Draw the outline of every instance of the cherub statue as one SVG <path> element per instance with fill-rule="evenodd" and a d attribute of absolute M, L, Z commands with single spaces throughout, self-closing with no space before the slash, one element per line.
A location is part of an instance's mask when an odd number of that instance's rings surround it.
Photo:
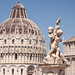
<path fill-rule="evenodd" d="M 49 33 L 48 37 L 52 40 L 50 40 L 50 45 L 49 46 L 50 46 L 50 49 L 47 55 L 47 57 L 50 57 L 52 54 L 52 52 L 57 50 L 58 51 L 55 56 L 58 56 L 60 50 L 60 47 L 58 46 L 59 41 L 61 42 L 60 36 L 62 35 L 63 32 L 62 32 L 62 30 L 60 30 L 60 26 L 58 25 L 61 21 L 60 20 L 61 18 L 60 18 L 56 22 L 55 30 L 53 29 L 53 27 L 50 26 L 48 29 L 48 33 Z M 61 33 L 61 35 L 60 34 Z M 59 50 L 59 51 L 58 50 Z M 53 55 L 54 55 L 54 54 Z"/>
<path fill-rule="evenodd" d="M 51 56 L 55 57 L 59 57 L 60 51 L 60 46 L 59 48 L 58 43 L 62 41 L 60 38 L 60 37 L 63 33 L 63 31 L 62 30 L 58 30 L 56 34 L 57 34 L 54 39 L 53 44 L 52 42 L 51 47 L 48 53 L 48 56 L 52 57 Z"/>
<path fill-rule="evenodd" d="M 50 44 L 49 45 L 51 49 L 51 45 L 53 42 L 55 37 L 53 33 L 54 32 L 54 28 L 50 26 L 48 29 L 49 36 L 48 34 L 48 36 L 51 40 L 50 39 Z"/>
<path fill-rule="evenodd" d="M 60 28 L 59 24 L 61 21 L 60 22 L 61 18 L 59 18 L 56 22 L 55 30 L 54 28 L 50 26 L 48 29 L 48 33 L 49 33 L 48 37 L 50 38 L 50 45 L 49 43 L 50 49 L 48 53 L 46 58 L 45 56 L 45 60 L 47 60 L 51 58 L 55 58 L 60 59 L 60 57 L 62 61 L 63 59 L 63 62 L 66 61 L 66 60 L 62 54 L 61 52 L 60 54 L 60 48 L 58 44 L 60 43 L 58 42 L 62 42 L 62 39 L 60 37 L 62 36 L 63 32 Z"/>

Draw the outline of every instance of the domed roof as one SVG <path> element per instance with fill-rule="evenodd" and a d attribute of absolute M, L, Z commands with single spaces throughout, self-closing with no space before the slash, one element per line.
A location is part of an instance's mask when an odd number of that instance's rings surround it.
<path fill-rule="evenodd" d="M 35 35 L 40 34 L 41 34 L 40 30 L 36 24 L 30 20 L 28 19 L 27 18 L 26 12 L 24 6 L 18 2 L 12 9 L 10 16 L 10 18 L 3 22 L 0 26 L 0 34 L 3 34 L 5 31 L 5 33 L 8 34 L 12 33 L 10 34 L 14 33 L 18 34 L 16 33 L 22 34 L 23 33 L 28 34 L 26 33 L 37 34 Z"/>
<path fill-rule="evenodd" d="M 20 3 L 19 2 L 13 7 L 16 8 L 24 8 L 24 6 Z"/>

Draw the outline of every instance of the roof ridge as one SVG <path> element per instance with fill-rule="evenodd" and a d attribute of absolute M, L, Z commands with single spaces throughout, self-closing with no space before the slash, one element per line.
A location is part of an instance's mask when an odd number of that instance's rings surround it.
<path fill-rule="evenodd" d="M 75 39 L 74 41 L 75 36 L 74 36 L 62 42 L 64 43 L 71 42 L 75 41 Z"/>

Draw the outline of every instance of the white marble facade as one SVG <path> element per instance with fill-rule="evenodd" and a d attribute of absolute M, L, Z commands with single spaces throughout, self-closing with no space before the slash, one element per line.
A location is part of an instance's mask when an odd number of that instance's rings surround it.
<path fill-rule="evenodd" d="M 63 50 L 65 58 L 69 61 L 67 62 L 69 65 L 67 69 L 66 67 L 65 74 L 66 75 L 75 75 L 75 36 L 73 36 L 73 37 L 68 39 L 64 41 L 63 42 Z"/>
<path fill-rule="evenodd" d="M 0 27 L 0 75 L 42 75 L 42 69 L 37 65 L 43 63 L 43 59 L 46 55 L 46 50 L 45 39 L 42 35 L 39 28 L 38 27 L 35 23 L 28 19 L 26 13 L 25 9 L 21 3 L 20 5 L 19 1 L 12 9 L 9 19 L 8 19 L 1 24 Z"/>

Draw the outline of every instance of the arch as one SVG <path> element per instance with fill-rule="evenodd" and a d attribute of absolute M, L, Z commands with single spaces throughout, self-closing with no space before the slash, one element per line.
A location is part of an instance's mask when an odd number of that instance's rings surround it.
<path fill-rule="evenodd" d="M 22 40 L 21 38 L 21 44 L 25 43 L 24 42 L 23 38 Z"/>
<path fill-rule="evenodd" d="M 32 42 L 30 38 L 29 43 L 30 45 Z"/>
<path fill-rule="evenodd" d="M 34 30 L 32 28 L 32 34 L 34 34 Z"/>
<path fill-rule="evenodd" d="M 25 75 L 26 73 L 26 66 L 22 65 L 21 64 L 18 68 L 19 74 L 21 75 Z"/>
<path fill-rule="evenodd" d="M 37 31 L 35 31 L 35 35 L 37 35 Z"/>
<path fill-rule="evenodd" d="M 15 42 L 15 39 L 12 39 L 12 44 L 16 43 Z"/>
<path fill-rule="evenodd" d="M 35 67 L 33 65 L 29 65 L 31 66 L 28 66 L 27 71 L 27 75 L 34 75 L 35 73 Z"/>
<path fill-rule="evenodd" d="M 27 71 L 34 71 L 35 67 L 33 65 L 29 65 L 31 66 L 28 66 Z"/>
<path fill-rule="evenodd" d="M 26 66 L 22 65 L 21 64 L 18 68 L 18 69 L 21 68 L 26 68 Z"/>
<path fill-rule="evenodd" d="M 8 43 L 7 42 L 6 38 L 5 40 L 4 38 L 4 44 Z"/>
<path fill-rule="evenodd" d="M 12 65 L 10 66 L 9 67 L 9 71 L 11 75 L 16 75 L 17 73 L 17 69 L 18 71 L 17 66 L 13 65 Z"/>
<path fill-rule="evenodd" d="M 4 68 L 3 67 L 7 68 L 7 66 L 6 65 L 2 65 L 0 68 Z"/>
<path fill-rule="evenodd" d="M 65 72 L 62 70 L 60 70 L 59 73 L 59 75 L 65 75 Z"/>
<path fill-rule="evenodd" d="M 73 57 L 72 60 L 75 61 L 75 57 Z"/>
<path fill-rule="evenodd" d="M 70 61 L 70 58 L 65 58 L 69 61 Z"/>
<path fill-rule="evenodd" d="M 9 66 L 9 68 L 13 68 L 13 67 L 17 68 L 18 67 L 14 65 L 10 65 L 12 66 Z"/>
<path fill-rule="evenodd" d="M 48 74 L 46 75 L 52 75 L 56 74 L 52 71 L 50 71 L 46 73 Z"/>
<path fill-rule="evenodd" d="M 6 75 L 7 73 L 7 69 L 8 69 L 6 65 L 2 65 L 1 68 L 1 75 Z"/>

